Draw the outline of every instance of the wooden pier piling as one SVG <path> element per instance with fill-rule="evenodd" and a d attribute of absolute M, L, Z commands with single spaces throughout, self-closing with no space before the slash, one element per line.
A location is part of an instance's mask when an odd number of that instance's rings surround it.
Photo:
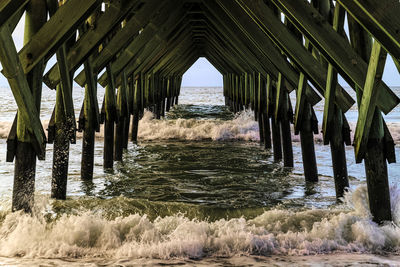
<path fill-rule="evenodd" d="M 103 165 L 104 169 L 112 169 L 114 160 L 114 126 L 116 118 L 116 111 L 115 88 L 115 84 L 113 75 L 111 69 L 111 64 L 108 64 L 106 71 L 107 71 L 108 83 L 105 89 L 105 109 L 104 132 L 104 142 L 103 161 Z"/>
<path fill-rule="evenodd" d="M 24 75 L 23 69 L 19 60 L 15 46 L 11 37 L 11 33 L 7 24 L 0 27 L 0 57 L 4 70 L 4 74 L 8 79 L 10 86 L 13 91 L 15 97 L 19 108 L 16 120 L 16 137 L 14 144 L 13 150 L 7 153 L 12 155 L 7 160 L 15 160 L 14 183 L 13 187 L 12 206 L 12 211 L 22 210 L 26 212 L 31 212 L 34 204 L 35 179 L 36 165 L 36 157 L 43 160 L 44 158 L 44 146 L 45 138 L 44 133 L 39 121 L 39 117 L 42 89 L 42 79 L 44 68 L 44 59 L 39 60 L 31 70 Z M 24 37 L 24 44 L 28 43 L 44 24 L 46 20 L 46 1 L 38 0 L 30 2 L 26 7 Z M 29 122 L 29 115 L 33 120 Z M 36 132 L 31 130 L 36 129 Z"/>
<path fill-rule="evenodd" d="M 81 173 L 81 178 L 84 180 L 93 180 L 94 157 L 95 137 L 95 132 L 99 130 L 99 115 L 97 99 L 96 94 L 97 96 L 97 74 L 95 75 L 89 58 L 84 65 L 87 79 L 87 83 L 85 86 L 85 92 L 83 108 L 84 114 L 82 146 Z"/>

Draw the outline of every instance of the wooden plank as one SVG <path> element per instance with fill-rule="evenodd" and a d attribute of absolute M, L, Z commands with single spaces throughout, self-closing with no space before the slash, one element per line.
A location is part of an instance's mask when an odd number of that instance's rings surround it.
<path fill-rule="evenodd" d="M 267 75 L 266 88 L 266 113 L 268 118 L 269 118 L 272 110 L 273 102 L 272 97 L 273 93 L 272 90 L 272 83 L 270 75 Z"/>
<path fill-rule="evenodd" d="M 124 0 L 120 1 L 113 0 L 108 7 L 103 15 L 100 16 L 96 22 L 96 25 L 101 25 L 101 27 L 94 27 L 83 34 L 79 39 L 70 49 L 67 56 L 68 66 L 69 72 L 74 70 L 85 61 L 92 51 L 97 48 L 107 35 L 117 24 L 121 23 L 121 20 L 137 5 L 139 1 Z M 60 82 L 60 78 L 58 70 L 59 67 L 57 63 L 44 75 L 44 81 L 49 88 L 54 88 Z"/>
<path fill-rule="evenodd" d="M 190 41 L 191 43 L 189 32 L 186 28 L 184 33 L 175 35 L 177 39 L 167 40 L 167 37 L 173 28 L 164 27 L 163 30 L 154 35 L 147 43 L 141 52 L 134 56 L 134 60 L 131 60 L 127 66 L 127 70 L 128 75 L 139 72 L 143 71 L 146 66 L 162 49 L 170 47 L 175 48 L 179 50 L 182 47 L 190 47 Z M 121 75 L 119 75 L 117 79 L 117 84 L 120 84 L 121 80 Z M 176 13 L 171 15 L 170 19 L 173 21 Z M 101 77 L 99 81 L 102 86 L 104 82 Z M 179 18 L 183 15 L 180 13 L 175 17 Z M 167 26 L 168 22 L 165 23 Z M 154 70 L 157 71 L 157 69 Z"/>
<path fill-rule="evenodd" d="M 275 121 L 279 121 L 279 113 L 282 103 L 282 96 L 284 88 L 283 90 L 282 85 L 282 75 L 283 74 L 279 73 L 277 82 L 276 87 L 275 103 L 274 108 L 275 108 L 273 116 L 275 117 Z"/>
<path fill-rule="evenodd" d="M 275 46 L 270 40 L 265 38 L 265 35 L 259 27 L 251 21 L 251 19 L 245 14 L 239 10 L 234 8 L 232 4 L 228 5 L 223 1 L 217 1 L 229 16 L 241 30 L 254 44 L 259 49 L 264 53 L 265 57 L 269 58 L 274 65 L 285 77 L 290 83 L 292 87 L 296 87 L 299 79 L 299 75 L 287 61 L 283 58 L 281 53 L 277 50 Z M 306 90 L 307 94 L 307 99 L 308 97 L 313 106 L 321 100 L 321 99 L 314 91 L 309 85 Z M 278 78 L 276 73 L 274 79 Z"/>
<path fill-rule="evenodd" d="M 380 91 L 377 86 L 378 82 L 382 77 L 383 72 L 386 60 L 386 52 L 377 41 L 375 41 L 373 47 L 370 60 L 367 77 L 364 88 L 359 109 L 359 114 L 354 139 L 354 145 L 356 162 L 360 163 L 364 157 L 367 150 L 366 148 L 370 135 L 370 131 L 375 112 L 376 112 L 377 103 Z M 383 127 L 380 133 L 375 134 L 376 137 L 383 136 Z M 374 131 L 379 131 L 379 129 L 374 129 Z"/>
<path fill-rule="evenodd" d="M 354 18 L 377 40 L 378 40 L 385 49 L 398 60 L 400 59 L 400 34 L 398 26 L 400 23 L 400 3 L 395 0 L 381 0 L 377 1 L 373 0 L 337 0 L 351 15 Z"/>
<path fill-rule="evenodd" d="M 59 67 L 59 71 L 61 79 L 61 90 L 63 105 L 63 109 L 62 109 L 65 114 L 65 118 L 66 128 L 69 131 L 67 135 L 71 143 L 74 144 L 76 143 L 76 127 L 75 114 L 73 102 L 72 91 L 72 86 L 71 81 L 72 83 L 71 75 L 67 68 L 68 62 L 66 56 L 66 44 L 63 44 L 58 50 L 56 54 Z"/>
<path fill-rule="evenodd" d="M 133 40 L 133 41 L 120 55 L 116 61 L 112 63 L 112 67 L 114 74 L 116 78 L 116 84 L 118 87 L 118 77 L 122 70 L 129 64 L 131 60 L 138 52 L 142 47 L 146 46 L 154 46 L 154 42 L 148 42 L 153 38 L 159 39 L 157 41 L 162 41 L 160 37 L 157 36 L 157 31 L 167 20 L 174 21 L 182 17 L 184 13 L 182 9 L 183 3 L 173 0 L 166 8 L 162 9 L 158 16 L 147 25 L 139 36 Z M 105 86 L 106 84 L 106 76 L 103 74 L 99 79 L 100 85 Z M 172 29 L 166 27 L 162 29 L 164 33 L 165 32 Z"/>
<path fill-rule="evenodd" d="M 7 78 L 17 104 L 19 112 L 19 114 L 24 122 L 29 132 L 33 134 L 34 138 L 33 142 L 32 142 L 38 157 L 40 160 L 44 160 L 45 156 L 45 149 L 46 139 L 45 135 L 34 100 L 34 98 L 30 89 L 21 65 L 21 63 L 18 58 L 18 54 L 11 36 L 11 32 L 9 31 L 8 26 L 0 27 L 0 60 L 4 69 L 3 70 L 3 75 Z"/>
<path fill-rule="evenodd" d="M 153 0 L 145 3 L 145 4 L 127 23 L 110 41 L 102 50 L 99 54 L 95 56 L 93 60 L 94 68 L 97 71 L 99 71 L 105 67 L 126 45 L 131 43 L 134 38 L 136 37 L 139 32 L 139 30 L 149 22 L 163 5 L 162 3 L 161 6 L 157 0 Z M 78 84 L 83 85 L 86 78 L 83 70 L 77 76 L 75 80 Z"/>
<path fill-rule="evenodd" d="M 24 73 L 28 73 L 39 61 L 49 55 L 53 54 L 60 45 L 66 41 L 73 32 L 77 30 L 78 26 L 103 2 L 99 0 L 88 0 L 84 1 L 78 0 L 69 0 L 59 8 L 57 12 L 43 26 L 21 50 L 18 54 Z"/>
<path fill-rule="evenodd" d="M 1 27 L 15 14 L 24 8 L 25 6 L 29 1 L 30 0 L 3 0 L 1 1 L 0 2 L 0 27 Z"/>
<path fill-rule="evenodd" d="M 298 88 L 296 94 L 296 104 L 295 109 L 294 126 L 295 134 L 298 135 L 302 127 L 304 109 L 306 100 L 305 99 L 304 95 L 305 87 L 307 83 L 307 80 L 304 74 L 305 73 L 300 73 L 300 76 Z"/>
<path fill-rule="evenodd" d="M 249 2 L 246 2 L 242 0 L 235 0 L 247 13 L 253 20 L 274 43 L 293 61 L 295 62 L 297 67 L 308 76 L 311 82 L 315 85 L 317 90 L 322 94 L 324 94 L 326 82 L 326 73 L 325 69 L 318 60 L 309 56 L 309 52 L 303 47 L 302 43 L 297 40 L 289 31 L 287 27 L 274 15 L 272 10 L 261 1 L 257 0 Z M 354 100 L 349 96 L 339 84 L 336 93 L 336 103 L 340 106 L 342 110 L 346 111 L 354 104 Z"/>
<path fill-rule="evenodd" d="M 304 1 L 299 5 L 298 0 L 272 0 L 288 17 L 299 29 L 335 67 L 345 80 L 351 85 L 354 83 L 363 88 L 368 68 L 367 63 L 353 50 L 348 42 L 338 33 L 330 25 L 308 2 Z M 378 107 L 386 114 L 399 104 L 400 100 L 383 81 L 379 81 L 378 86 L 381 92 L 379 93 Z"/>
<path fill-rule="evenodd" d="M 238 50 L 238 51 L 246 54 L 249 62 L 253 64 L 257 67 L 258 71 L 262 71 L 264 69 L 276 76 L 277 72 L 274 65 L 270 61 L 270 59 L 266 57 L 262 54 L 260 49 L 253 44 L 250 39 L 249 39 L 244 36 L 239 37 L 238 33 L 241 30 L 234 23 L 230 23 L 231 20 L 221 9 L 214 1 L 205 1 L 206 8 L 205 10 L 205 15 L 210 21 L 211 26 L 218 30 L 221 35 L 225 37 L 224 39 L 231 42 Z"/>
<path fill-rule="evenodd" d="M 324 106 L 323 121 L 322 126 L 323 140 L 325 145 L 329 144 L 329 135 L 331 132 L 331 127 L 333 119 L 334 113 L 334 104 L 335 92 L 337 81 L 337 72 L 334 68 L 332 64 L 328 63 L 328 67 L 327 82 L 326 89 L 324 97 L 325 99 Z M 345 10 L 341 6 L 337 4 L 334 10 L 333 27 L 335 31 L 340 33 L 344 31 Z"/>
<path fill-rule="evenodd" d="M 93 125 L 89 128 L 94 128 L 98 133 L 100 130 L 100 125 L 99 110 L 97 96 L 97 84 L 96 80 L 97 76 L 97 73 L 94 73 L 90 58 L 85 61 L 84 66 L 85 71 L 88 78 L 89 76 L 88 82 L 85 86 L 85 104 L 84 110 L 85 120 L 89 119 L 89 123 Z"/>

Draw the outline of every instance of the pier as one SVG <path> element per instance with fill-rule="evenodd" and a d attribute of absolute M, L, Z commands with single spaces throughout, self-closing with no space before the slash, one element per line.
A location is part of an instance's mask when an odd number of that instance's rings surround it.
<path fill-rule="evenodd" d="M 288 167 L 293 167 L 292 133 L 300 135 L 305 181 L 312 183 L 318 182 L 317 158 L 314 147 L 314 135 L 322 132 L 324 145 L 329 145 L 331 149 L 336 196 L 339 201 L 349 186 L 345 146 L 354 146 L 354 156 L 358 164 L 364 162 L 370 209 L 376 223 L 392 220 L 388 176 L 388 164 L 396 162 L 393 139 L 383 117 L 394 109 L 400 102 L 399 98 L 382 79 L 386 58 L 391 56 L 400 73 L 400 2 L 395 0 L 277 0 L 86 0 L 2 0 L 0 4 L 0 61 L 18 107 L 7 141 L 7 161 L 15 163 L 12 210 L 30 212 L 34 202 L 36 160 L 45 160 L 46 143 L 54 144 L 51 198 L 66 199 L 68 172 L 69 148 L 76 143 L 76 132 L 82 132 L 81 179 L 90 181 L 93 177 L 95 134 L 104 123 L 104 171 L 112 169 L 115 161 L 123 161 L 123 152 L 131 141 L 137 144 L 139 124 L 145 109 L 152 111 L 157 119 L 162 118 L 171 108 L 179 103 L 179 94 L 183 75 L 199 57 L 205 57 L 223 76 L 223 91 L 226 105 L 233 112 L 252 109 L 260 130 L 260 144 L 273 152 L 274 160 Z M 56 103 L 47 129 L 43 128 L 39 114 L 43 84 L 56 92 Z M 25 18 L 24 47 L 18 52 L 11 34 L 24 14 Z M 72 89 L 74 82 L 85 89 L 84 99 L 79 116 L 75 117 Z M 350 135 L 350 127 L 346 119 L 346 112 L 354 106 L 358 109 L 358 119 L 353 140 Z M 322 128 L 320 128 L 313 108 L 319 101 L 325 101 Z M 356 93 L 356 100 L 337 82 L 339 74 Z M 103 102 L 98 102 L 97 86 L 105 87 Z M 296 102 L 293 107 L 288 94 L 295 91 Z M 50 59 L 55 55 L 57 61 L 45 72 L 46 65 L 52 64 Z"/>

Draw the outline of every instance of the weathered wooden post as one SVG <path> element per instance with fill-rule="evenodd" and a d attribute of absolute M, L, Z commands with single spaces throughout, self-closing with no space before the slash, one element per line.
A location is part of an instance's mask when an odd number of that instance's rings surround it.
<path fill-rule="evenodd" d="M 116 123 L 114 141 L 114 161 L 122 161 L 123 151 L 125 141 L 125 137 L 128 138 L 130 137 L 124 135 L 126 134 L 125 128 L 127 124 L 125 120 L 129 120 L 129 109 L 127 101 L 128 94 L 127 93 L 128 90 L 127 85 L 127 78 L 125 70 L 122 73 L 122 82 L 118 89 L 117 98 L 117 114 L 118 118 Z M 129 128 L 129 123 L 128 126 Z"/>
<path fill-rule="evenodd" d="M 125 150 L 126 149 L 128 148 L 129 136 L 130 122 L 131 112 L 131 108 L 133 100 L 132 101 L 133 93 L 131 92 L 132 88 L 131 90 L 132 83 L 130 82 L 128 83 L 127 77 L 125 73 L 123 73 L 123 83 L 125 84 L 126 92 L 126 96 L 125 100 L 126 100 L 125 104 L 126 110 L 126 114 L 124 122 L 124 126 L 123 141 L 122 146 Z"/>
<path fill-rule="evenodd" d="M 111 64 L 109 63 L 106 68 L 108 80 L 108 83 L 105 89 L 105 110 L 104 133 L 104 146 L 103 161 L 103 165 L 104 169 L 112 169 L 114 160 L 114 125 L 116 118 L 116 109 L 115 90 L 115 86 L 114 77 L 111 68 Z"/>
<path fill-rule="evenodd" d="M 95 132 L 95 131 L 99 131 L 99 115 L 97 99 L 97 73 L 95 74 L 93 70 L 92 65 L 90 58 L 84 62 L 84 66 L 87 84 L 86 82 L 85 87 L 85 92 L 83 108 L 84 119 L 83 126 L 82 152 L 81 169 L 81 178 L 84 180 L 92 180 L 93 176 L 94 160 Z"/>
<path fill-rule="evenodd" d="M 167 77 L 167 81 L 166 90 L 167 90 L 166 95 L 167 99 L 166 100 L 166 111 L 169 112 L 171 107 L 171 91 L 172 81 L 171 77 Z M 224 79 L 224 83 L 225 85 L 225 81 Z"/>
<path fill-rule="evenodd" d="M 133 106 L 133 110 L 132 127 L 131 134 L 132 134 L 131 138 L 132 142 L 136 144 L 137 142 L 138 133 L 139 115 L 141 107 L 140 108 L 141 102 L 140 104 L 141 94 L 141 77 L 140 75 L 136 78 L 135 83 L 134 89 Z"/>
<path fill-rule="evenodd" d="M 75 41 L 75 34 L 73 37 L 59 48 L 56 54 L 59 68 L 60 82 L 57 86 L 56 99 L 56 104 L 54 112 L 54 130 L 53 161 L 52 175 L 51 196 L 52 198 L 61 199 L 66 199 L 69 156 L 69 143 L 76 144 L 76 126 L 72 94 L 72 79 L 73 73 L 70 73 L 68 69 L 67 54 L 67 47 L 72 46 Z M 58 0 L 47 1 L 50 16 L 53 16 L 58 7 Z M 49 143 L 52 137 L 49 130 Z"/>
<path fill-rule="evenodd" d="M 316 123 L 316 120 L 313 115 L 313 109 L 311 105 L 307 100 L 305 94 L 307 84 L 307 80 L 303 73 L 300 73 L 299 85 L 297 90 L 296 101 L 296 108 L 295 131 L 297 135 L 300 131 L 300 136 L 302 153 L 303 165 L 304 170 L 305 180 L 309 182 L 318 182 L 318 173 L 315 153 L 314 140 L 314 133 L 318 131 Z M 308 49 L 309 44 L 307 40 L 306 46 Z"/>
<path fill-rule="evenodd" d="M 263 99 L 264 97 L 262 94 L 262 86 L 261 73 L 257 73 L 255 81 L 256 81 L 255 87 L 256 91 L 256 107 L 255 111 L 256 121 L 258 121 L 259 129 L 260 145 L 264 147 L 264 138 L 265 140 L 264 132 L 263 113 L 264 103 Z"/>
<path fill-rule="evenodd" d="M 42 87 L 42 79 L 44 68 L 44 60 L 42 60 L 25 76 L 14 44 L 7 24 L 0 27 L 0 57 L 4 70 L 4 74 L 7 78 L 12 89 L 19 108 L 16 120 L 16 125 L 13 125 L 16 137 L 13 143 L 12 151 L 8 151 L 7 161 L 11 161 L 15 158 L 15 166 L 12 205 L 12 211 L 22 210 L 26 212 L 31 212 L 34 202 L 36 159 L 37 155 L 42 161 L 45 157 L 44 148 L 45 137 L 43 132 L 41 138 L 44 143 L 38 143 L 38 135 L 31 129 L 42 130 L 38 115 L 40 110 Z M 47 15 L 46 2 L 42 0 L 31 0 L 27 6 L 25 18 L 25 23 L 24 44 L 28 43 L 32 37 L 41 27 L 46 21 Z M 33 106 L 28 106 L 24 105 L 25 111 L 20 110 L 21 104 L 26 104 L 28 99 L 24 99 L 23 95 L 27 96 L 28 93 L 34 98 L 29 100 Z M 29 115 L 35 117 L 35 121 L 28 122 Z M 35 114 L 26 114 L 28 109 Z M 38 153 L 42 148 L 44 152 Z M 28 132 L 34 133 L 33 135 Z"/>
<path fill-rule="evenodd" d="M 282 158 L 282 150 L 281 137 L 281 133 L 279 123 L 274 115 L 273 114 L 271 118 L 272 132 L 273 148 L 274 160 L 279 162 Z M 276 95 L 277 91 L 275 87 L 271 85 L 272 98 L 276 100 Z M 274 110 L 277 104 L 278 103 L 274 102 L 270 104 L 271 109 Z"/>
<path fill-rule="evenodd" d="M 367 182 L 369 204 L 373 220 L 378 223 L 385 221 L 389 221 L 392 219 L 387 168 L 384 139 L 385 133 L 385 127 L 381 112 L 376 104 L 379 91 L 375 85 L 382 77 L 384 67 L 386 59 L 386 53 L 378 42 L 375 41 L 372 49 L 372 39 L 353 18 L 349 17 L 349 21 L 350 37 L 352 45 L 358 54 L 367 62 L 369 62 L 368 71 L 363 91 L 356 85 L 357 101 L 359 108 L 359 116 L 356 129 L 354 141 L 356 161 L 359 164 L 364 158 Z"/>
<path fill-rule="evenodd" d="M 267 149 L 271 149 L 272 147 L 271 134 L 270 121 L 271 107 L 270 109 L 271 99 L 271 79 L 269 74 L 267 74 L 266 80 L 263 80 L 262 90 L 264 91 L 263 95 L 265 96 L 265 107 L 263 113 L 263 118 L 264 136 L 264 140 L 265 148 Z"/>
<path fill-rule="evenodd" d="M 277 84 L 277 88 L 275 106 L 275 113 L 274 115 L 276 120 L 279 121 L 281 132 L 283 153 L 284 165 L 286 167 L 294 167 L 293 157 L 292 142 L 291 136 L 290 123 L 292 120 L 292 110 L 290 109 L 289 96 L 287 90 L 283 85 L 283 78 L 281 73 L 279 73 L 278 78 Z"/>
<path fill-rule="evenodd" d="M 344 195 L 345 190 L 349 187 L 345 149 L 344 144 L 346 140 L 350 141 L 350 132 L 348 131 L 348 136 L 344 136 L 344 124 L 346 123 L 344 115 L 341 109 L 335 103 L 335 95 L 337 83 L 337 72 L 331 64 L 328 64 L 327 82 L 325 94 L 325 99 L 323 123 L 322 129 L 325 145 L 330 144 L 333 170 L 334 176 L 336 195 L 338 202 Z M 345 14 L 344 9 L 337 3 L 334 11 L 334 15 L 332 23 L 333 27 L 338 33 L 343 34 L 343 30 Z M 326 18 L 330 14 L 324 14 Z M 330 1 L 325 1 L 326 5 Z"/>

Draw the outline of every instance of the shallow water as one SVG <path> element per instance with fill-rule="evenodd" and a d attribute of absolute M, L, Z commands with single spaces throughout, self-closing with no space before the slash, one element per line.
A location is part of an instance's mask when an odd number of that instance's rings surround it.
<path fill-rule="evenodd" d="M 14 165 L 5 162 L 6 139 L 0 139 L 0 173 L 3 179 L 0 188 L 0 266 L 62 265 L 89 266 L 117 265 L 128 266 L 135 264 L 154 265 L 177 264 L 222 266 L 232 264 L 261 266 L 265 264 L 287 265 L 316 264 L 323 261 L 327 264 L 388 264 L 395 267 L 400 250 L 400 189 L 396 187 L 400 180 L 400 164 L 389 164 L 389 173 L 394 224 L 379 226 L 371 221 L 367 201 L 363 164 L 355 164 L 353 147 L 346 147 L 350 180 L 350 192 L 342 204 L 336 203 L 329 147 L 316 144 L 320 182 L 310 185 L 303 180 L 300 143 L 293 142 L 295 168 L 284 168 L 281 163 L 274 163 L 271 151 L 265 150 L 258 144 L 258 124 L 252 120 L 252 112 L 244 112 L 234 117 L 223 105 L 221 88 L 188 88 L 183 90 L 179 105 L 170 112 L 165 120 L 154 120 L 148 111 L 140 123 L 138 145 L 129 144 L 122 163 L 115 163 L 114 173 L 104 173 L 102 166 L 102 137 L 96 138 L 94 178 L 92 182 L 81 182 L 80 177 L 80 164 L 81 140 L 71 146 L 67 201 L 54 201 L 49 199 L 51 175 L 52 146 L 48 144 L 46 162 L 38 162 L 36 184 L 36 204 L 34 216 L 9 213 Z M 13 107 L 2 107 L 1 124 L 13 120 Z M 51 96 L 45 96 L 44 113 L 51 112 Z M 391 115 L 393 125 L 398 126 L 396 115 Z M 396 156 L 400 157 L 400 147 L 396 145 Z M 301 257 L 301 255 L 320 255 L 313 257 Z"/>

